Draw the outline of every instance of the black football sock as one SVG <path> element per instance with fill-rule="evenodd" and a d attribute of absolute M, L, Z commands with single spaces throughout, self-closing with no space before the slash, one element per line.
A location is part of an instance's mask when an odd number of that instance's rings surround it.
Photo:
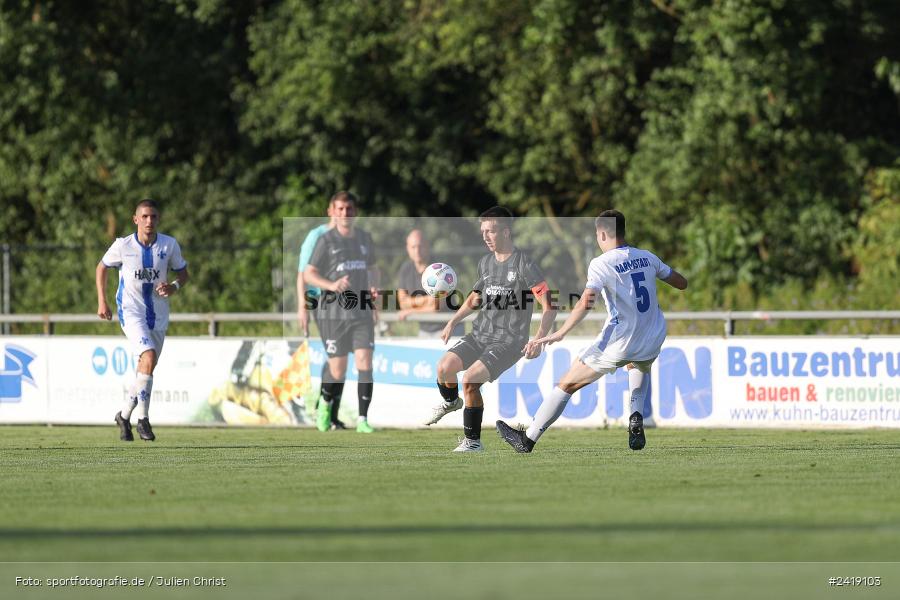
<path fill-rule="evenodd" d="M 332 419 L 334 419 L 340 404 L 340 402 L 344 386 L 344 382 L 336 382 L 334 383 L 325 383 L 322 387 L 322 401 L 332 406 Z"/>
<path fill-rule="evenodd" d="M 483 414 L 484 410 L 483 406 L 479 407 L 465 407 L 463 412 L 464 430 L 465 437 L 471 440 L 480 440 Z"/>
<path fill-rule="evenodd" d="M 341 385 L 341 395 L 337 395 L 332 401 L 332 408 L 330 418 L 332 423 L 336 423 L 340 421 L 338 417 L 342 398 L 343 384 L 339 384 Z"/>
<path fill-rule="evenodd" d="M 445 386 L 438 380 L 437 385 L 440 393 L 445 402 L 451 402 L 455 400 L 458 396 L 458 385 L 450 386 Z"/>
<path fill-rule="evenodd" d="M 371 370 L 359 370 L 358 387 L 359 417 L 366 418 L 371 401 L 373 392 L 373 378 Z"/>

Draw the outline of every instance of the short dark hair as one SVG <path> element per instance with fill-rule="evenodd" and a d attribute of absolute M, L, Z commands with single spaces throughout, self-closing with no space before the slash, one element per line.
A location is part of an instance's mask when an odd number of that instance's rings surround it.
<path fill-rule="evenodd" d="M 356 195 L 348 191 L 342 191 L 339 191 L 332 196 L 329 201 L 329 206 L 333 205 L 336 201 L 344 201 L 352 203 L 354 206 L 358 206 L 358 199 Z"/>
<path fill-rule="evenodd" d="M 484 222 L 490 220 L 496 221 L 501 228 L 507 228 L 511 230 L 512 228 L 513 214 L 507 209 L 500 206 L 493 206 L 482 213 L 479 217 L 479 222 Z"/>
<path fill-rule="evenodd" d="M 160 210 L 158 205 L 156 201 L 149 198 L 145 198 L 138 203 L 135 208 L 135 213 L 137 213 L 140 208 L 144 207 L 148 207 L 153 209 L 159 212 Z"/>
<path fill-rule="evenodd" d="M 626 227 L 625 216 L 619 210 L 604 210 L 595 220 L 595 228 L 606 232 L 612 235 L 614 227 L 615 237 L 620 240 L 625 239 L 626 231 Z"/>

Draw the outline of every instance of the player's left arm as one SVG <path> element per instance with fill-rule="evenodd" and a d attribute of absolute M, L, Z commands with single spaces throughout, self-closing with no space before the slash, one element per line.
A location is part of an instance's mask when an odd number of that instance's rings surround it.
<path fill-rule="evenodd" d="M 190 277 L 187 266 L 181 270 L 176 272 L 176 280 L 181 288 L 186 284 Z"/>
<path fill-rule="evenodd" d="M 367 240 L 369 250 L 366 258 L 367 262 L 367 273 L 369 289 L 373 299 L 378 298 L 380 292 L 381 276 L 381 271 L 377 263 L 378 256 L 376 247 L 370 234 L 367 231 L 365 236 Z"/>
<path fill-rule="evenodd" d="M 681 290 L 685 290 L 688 286 L 688 282 L 687 278 L 675 270 L 671 268 L 671 273 L 666 277 L 661 280 L 675 288 Z"/>
<path fill-rule="evenodd" d="M 168 264 L 169 270 L 176 272 L 176 279 L 172 282 L 162 282 L 157 288 L 157 293 L 162 297 L 167 298 L 173 295 L 181 289 L 187 282 L 189 278 L 188 267 L 187 262 L 183 259 L 180 247 L 177 242 L 174 242 L 171 252 Z"/>
<path fill-rule="evenodd" d="M 158 286 L 157 291 L 160 296 L 165 298 L 170 297 L 180 290 L 185 285 L 189 279 L 188 267 L 186 266 L 180 270 L 176 271 L 176 277 L 174 282 L 163 282 Z"/>
<path fill-rule="evenodd" d="M 379 309 L 376 301 L 379 297 L 380 293 L 380 281 L 381 273 L 379 267 L 374 264 L 367 269 L 367 273 L 369 286 L 369 293 L 374 306 L 373 311 L 373 317 L 376 324 L 379 320 Z"/>
<path fill-rule="evenodd" d="M 688 280 L 681 274 L 666 264 L 658 257 L 651 254 L 656 268 L 656 275 L 660 280 L 677 289 L 684 290 L 688 287 Z"/>
<path fill-rule="evenodd" d="M 372 265 L 367 270 L 367 274 L 370 292 L 373 298 L 377 298 L 380 287 L 381 274 L 380 269 L 377 265 Z"/>
<path fill-rule="evenodd" d="M 558 313 L 557 309 L 553 304 L 549 288 L 545 280 L 539 284 L 531 288 L 531 292 L 541 305 L 542 309 L 542 313 L 540 323 L 534 339 L 537 340 L 544 338 L 551 329 Z M 528 359 L 536 358 L 543 351 L 544 343 L 534 344 L 529 343 L 524 350 L 524 356 Z"/>

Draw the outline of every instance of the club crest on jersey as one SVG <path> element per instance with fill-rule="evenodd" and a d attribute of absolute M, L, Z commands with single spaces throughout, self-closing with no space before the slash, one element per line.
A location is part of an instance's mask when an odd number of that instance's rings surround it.
<path fill-rule="evenodd" d="M 159 259 L 165 259 L 167 255 L 164 248 L 160 248 L 157 255 Z"/>
<path fill-rule="evenodd" d="M 142 280 L 150 282 L 158 280 L 160 276 L 160 269 L 145 268 L 143 269 L 135 270 L 134 275 L 135 279 Z"/>
<path fill-rule="evenodd" d="M 516 273 L 513 271 L 511 271 L 507 273 L 507 281 L 510 282 L 514 281 L 516 277 Z"/>
<path fill-rule="evenodd" d="M 360 244 L 360 251 L 363 255 L 367 255 L 367 249 L 366 245 L 362 244 Z"/>

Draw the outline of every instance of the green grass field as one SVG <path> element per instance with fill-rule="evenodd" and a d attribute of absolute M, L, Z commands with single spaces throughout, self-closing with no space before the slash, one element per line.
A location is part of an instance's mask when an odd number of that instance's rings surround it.
<path fill-rule="evenodd" d="M 636 453 L 628 450 L 624 429 L 550 431 L 532 455 L 517 455 L 486 426 L 485 453 L 454 455 L 457 431 L 380 431 L 373 435 L 281 429 L 217 429 L 157 427 L 157 443 L 119 443 L 116 428 L 11 426 L 0 428 L 0 561 L 175 562 L 411 561 L 416 562 L 625 562 L 644 561 L 857 562 L 900 561 L 900 439 L 895 431 L 648 430 L 648 448 Z"/>

